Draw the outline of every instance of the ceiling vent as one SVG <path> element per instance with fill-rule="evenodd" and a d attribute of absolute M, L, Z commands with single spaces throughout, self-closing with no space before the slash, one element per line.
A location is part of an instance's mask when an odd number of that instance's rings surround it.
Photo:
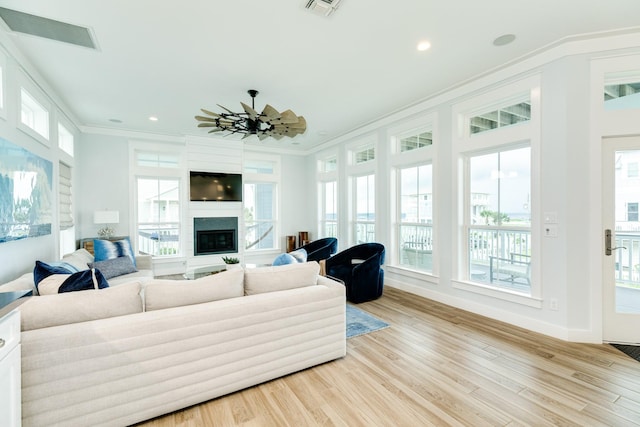
<path fill-rule="evenodd" d="M 10 9 L 0 7 L 0 16 L 10 30 L 16 32 L 50 39 L 89 48 L 96 49 L 96 45 L 91 33 L 88 28 L 62 22 Z"/>
<path fill-rule="evenodd" d="M 337 8 L 340 0 L 309 0 L 305 7 L 314 13 L 320 15 L 327 16 L 334 12 Z"/>

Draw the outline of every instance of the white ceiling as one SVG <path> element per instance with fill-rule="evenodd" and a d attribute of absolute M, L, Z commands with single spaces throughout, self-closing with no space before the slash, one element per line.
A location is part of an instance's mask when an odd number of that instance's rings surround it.
<path fill-rule="evenodd" d="M 194 117 L 201 108 L 222 111 L 216 104 L 241 112 L 240 101 L 251 104 L 247 89 L 260 90 L 255 106 L 260 112 L 266 102 L 279 110 L 291 109 L 308 120 L 307 132 L 292 139 L 258 141 L 254 136 L 243 143 L 307 150 L 404 107 L 419 102 L 458 83 L 484 73 L 571 36 L 627 28 L 639 31 L 640 0 L 406 0 L 380 1 L 342 0 L 336 13 L 326 18 L 305 9 L 306 0 L 184 0 L 180 2 L 140 0 L 0 0 L 0 6 L 90 28 L 97 40 L 98 51 L 13 32 L 10 37 L 78 118 L 81 126 L 122 129 L 174 135 L 207 135 L 206 130 L 198 129 Z M 504 34 L 516 34 L 515 42 L 496 48 L 492 40 Z M 415 45 L 424 38 L 431 42 L 432 49 L 418 53 Z M 157 123 L 147 120 L 151 115 L 159 117 Z M 109 119 L 123 120 L 119 125 Z"/>

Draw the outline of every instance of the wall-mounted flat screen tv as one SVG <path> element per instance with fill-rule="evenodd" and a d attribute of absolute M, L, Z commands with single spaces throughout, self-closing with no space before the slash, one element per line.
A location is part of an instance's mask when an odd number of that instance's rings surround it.
<path fill-rule="evenodd" d="M 242 174 L 190 171 L 190 201 L 242 201 Z"/>

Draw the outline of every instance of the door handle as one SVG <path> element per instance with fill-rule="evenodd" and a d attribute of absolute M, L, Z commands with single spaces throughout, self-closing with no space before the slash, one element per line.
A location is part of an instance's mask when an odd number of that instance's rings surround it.
<path fill-rule="evenodd" d="M 612 251 L 620 249 L 627 249 L 627 248 L 623 246 L 619 247 L 612 247 L 612 233 L 610 229 L 606 229 L 605 232 L 605 254 L 606 256 L 610 256 L 612 255 Z"/>

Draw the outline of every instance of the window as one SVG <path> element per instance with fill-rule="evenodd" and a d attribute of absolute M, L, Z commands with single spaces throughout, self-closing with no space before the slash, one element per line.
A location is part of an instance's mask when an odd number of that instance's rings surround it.
<path fill-rule="evenodd" d="M 329 172 L 336 171 L 337 169 L 337 158 L 335 157 L 330 157 L 320 162 L 320 166 L 319 168 L 320 172 Z"/>
<path fill-rule="evenodd" d="M 272 249 L 276 248 L 275 235 L 274 231 L 275 227 L 275 203 L 276 185 L 273 183 L 244 183 L 244 217 L 246 233 L 245 240 L 245 250 Z"/>
<path fill-rule="evenodd" d="M 170 169 L 178 168 L 180 159 L 175 154 L 167 152 L 168 153 L 158 152 L 142 152 L 136 152 L 136 162 L 137 166 L 143 167 L 160 168 L 172 168 Z"/>
<path fill-rule="evenodd" d="M 74 135 L 65 127 L 60 123 L 58 123 L 58 144 L 59 148 L 68 154 L 73 157 L 74 155 Z"/>
<path fill-rule="evenodd" d="M 531 120 L 531 105 L 528 100 L 487 112 L 470 117 L 469 128 L 471 134 L 479 133 L 494 129 L 512 125 Z"/>
<path fill-rule="evenodd" d="M 137 177 L 137 214 L 138 248 L 139 252 L 159 257 L 180 255 L 181 251 L 180 236 L 180 179 L 153 177 Z"/>
<path fill-rule="evenodd" d="M 74 251 L 75 249 L 75 237 L 73 213 L 72 192 L 72 168 L 61 162 L 59 164 L 59 183 L 58 187 L 59 223 L 60 237 L 59 241 L 60 247 L 60 256 Z"/>
<path fill-rule="evenodd" d="M 338 213 L 337 206 L 337 181 L 327 181 L 320 184 L 321 187 L 320 192 L 321 196 L 320 205 L 321 209 L 320 222 L 320 237 L 337 237 L 337 217 Z"/>
<path fill-rule="evenodd" d="M 604 108 L 608 111 L 640 108 L 640 72 L 636 71 L 618 72 L 606 73 L 605 78 L 605 84 L 603 92 L 604 104 Z"/>
<path fill-rule="evenodd" d="M 72 176 L 71 167 L 61 162 L 59 165 L 59 222 L 60 230 L 65 230 L 74 226 L 72 206 Z"/>
<path fill-rule="evenodd" d="M 630 178 L 638 178 L 639 174 L 638 162 L 629 162 L 627 165 L 627 177 Z"/>
<path fill-rule="evenodd" d="M 636 202 L 632 203 L 627 203 L 627 221 L 632 222 L 638 222 L 639 220 L 639 213 L 638 208 L 639 204 Z"/>
<path fill-rule="evenodd" d="M 358 149 L 353 153 L 354 157 L 354 164 L 359 164 L 371 161 L 375 159 L 375 147 L 365 147 Z"/>
<path fill-rule="evenodd" d="M 432 132 L 428 131 L 430 132 L 425 132 L 400 139 L 400 152 L 404 152 L 413 150 L 421 148 L 432 145 L 432 138 L 433 140 Z"/>
<path fill-rule="evenodd" d="M 432 274 L 433 270 L 433 200 L 432 165 L 427 164 L 403 168 L 398 171 L 400 187 L 399 196 L 399 228 L 398 232 L 400 248 L 400 265 L 426 271 Z"/>
<path fill-rule="evenodd" d="M 277 192 L 279 176 L 279 159 L 269 158 L 265 159 L 246 159 L 244 166 L 244 190 L 243 199 L 245 234 L 245 250 L 252 251 L 278 248 L 277 229 L 278 196 Z"/>
<path fill-rule="evenodd" d="M 372 174 L 364 176 L 355 177 L 355 218 L 354 222 L 355 226 L 355 240 L 357 244 L 371 242 L 375 242 L 375 175 Z"/>
<path fill-rule="evenodd" d="M 531 243 L 531 208 L 530 204 L 531 184 L 531 147 L 522 147 L 468 157 L 468 174 L 467 181 L 469 190 L 467 203 L 469 223 L 467 230 L 468 250 L 468 266 L 470 279 L 496 287 L 530 295 L 531 289 L 530 263 L 532 250 Z"/>
<path fill-rule="evenodd" d="M 21 87 L 21 123 L 34 131 L 46 140 L 49 140 L 49 113 L 28 91 Z"/>

